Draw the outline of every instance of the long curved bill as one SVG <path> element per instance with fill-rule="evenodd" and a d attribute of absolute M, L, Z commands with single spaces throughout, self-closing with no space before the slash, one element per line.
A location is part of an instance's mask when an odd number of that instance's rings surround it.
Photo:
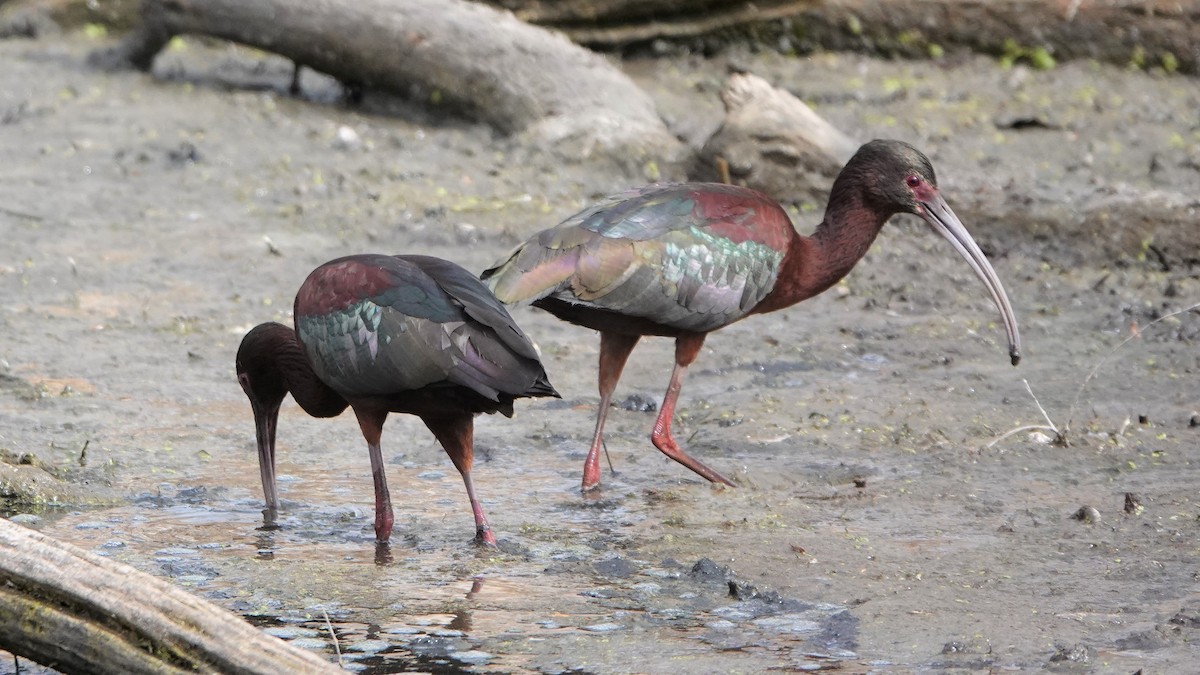
<path fill-rule="evenodd" d="M 268 409 L 262 409 L 258 403 L 252 401 L 252 407 L 254 412 L 260 474 L 265 499 L 264 524 L 268 527 L 274 527 L 278 509 L 275 472 L 275 441 L 279 403 Z"/>
<path fill-rule="evenodd" d="M 1019 333 L 1016 318 L 1002 285 L 994 269 L 959 219 L 953 212 L 939 192 L 932 191 L 922 197 L 919 202 L 924 210 L 923 217 L 934 229 L 951 242 L 957 251 L 967 262 L 987 287 L 992 299 L 1002 316 L 1009 344 L 1009 352 L 1012 364 L 1016 366 L 1021 358 Z"/>

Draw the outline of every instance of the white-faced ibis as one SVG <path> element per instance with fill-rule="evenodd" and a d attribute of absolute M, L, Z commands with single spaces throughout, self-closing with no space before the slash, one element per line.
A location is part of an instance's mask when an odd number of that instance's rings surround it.
<path fill-rule="evenodd" d="M 599 453 L 612 393 L 628 357 L 642 335 L 675 337 L 675 366 L 650 439 L 661 452 L 710 481 L 732 485 L 728 479 L 685 453 L 671 435 L 671 422 L 685 372 L 697 356 L 708 333 L 751 315 L 779 310 L 819 294 L 845 276 L 864 255 L 888 218 L 897 213 L 917 214 L 948 240 L 986 285 L 1004 320 L 1013 365 L 1020 357 L 1018 327 L 1009 302 L 994 269 L 940 194 L 932 165 L 920 151 L 901 141 L 877 140 L 862 146 L 841 171 L 832 189 L 824 219 L 811 236 L 798 235 L 782 207 L 768 196 L 747 188 L 721 184 L 652 185 L 611 197 L 532 237 L 481 276 L 503 303 L 532 303 L 561 319 L 600 331 L 599 380 L 600 403 L 593 440 L 584 467 L 582 488 L 589 491 L 600 484 Z"/>
<path fill-rule="evenodd" d="M 251 403 L 255 419 L 260 469 L 269 523 L 279 507 L 275 487 L 275 436 L 279 407 L 287 393 L 312 417 L 335 417 L 351 406 L 368 445 L 375 487 L 377 542 L 386 543 L 392 530 L 393 513 L 379 441 L 388 412 L 416 414 L 436 437 L 462 476 L 474 515 L 477 541 L 494 546 L 496 542 L 472 484 L 474 414 L 499 412 L 511 418 L 515 398 L 556 396 L 533 346 L 505 309 L 479 280 L 458 265 L 430 256 L 355 255 L 330 261 L 313 270 L 300 288 L 294 304 L 295 330 L 275 322 L 258 325 L 244 336 L 235 360 L 238 378 Z"/>

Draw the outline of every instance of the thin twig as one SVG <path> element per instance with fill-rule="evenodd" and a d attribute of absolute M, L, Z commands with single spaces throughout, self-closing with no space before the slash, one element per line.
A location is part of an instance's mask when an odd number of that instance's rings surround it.
<path fill-rule="evenodd" d="M 339 667 L 344 667 L 340 646 L 340 642 L 332 625 L 328 614 L 326 610 L 322 609 L 323 614 L 326 626 L 332 638 L 336 653 Z"/>
<path fill-rule="evenodd" d="M 610 470 L 611 475 L 616 476 L 617 474 L 608 451 L 605 439 L 602 438 L 601 440 L 604 451 Z"/>
<path fill-rule="evenodd" d="M 1059 430 L 1047 413 L 1036 396 L 1032 391 L 1031 387 L 1027 380 L 1023 378 L 1022 381 L 1027 391 L 1046 421 L 1050 430 L 1054 431 L 1055 435 L 1055 442 L 1069 447 L 1069 442 L 1064 432 Z"/>
<path fill-rule="evenodd" d="M 1046 431 L 1051 431 L 1058 435 L 1058 431 L 1054 426 L 1036 425 L 1026 425 L 1012 429 L 993 440 L 983 447 L 990 448 L 1007 438 L 1020 432 L 1037 430 Z"/>

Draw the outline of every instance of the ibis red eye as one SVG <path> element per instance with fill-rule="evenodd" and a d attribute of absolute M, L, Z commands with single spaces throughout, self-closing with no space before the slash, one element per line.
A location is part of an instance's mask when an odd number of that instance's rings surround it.
<path fill-rule="evenodd" d="M 906 180 L 906 184 L 911 188 L 915 188 L 919 186 L 922 182 L 920 177 L 916 175 L 909 175 Z"/>

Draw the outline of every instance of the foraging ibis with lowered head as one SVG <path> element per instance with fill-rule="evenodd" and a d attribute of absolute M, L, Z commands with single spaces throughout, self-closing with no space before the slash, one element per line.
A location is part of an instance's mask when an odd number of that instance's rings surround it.
<path fill-rule="evenodd" d="M 383 425 L 390 412 L 414 414 L 420 418 L 438 440 L 462 476 L 475 519 L 477 542 L 493 546 L 497 543 L 476 494 L 472 479 L 474 414 L 499 412 L 511 418 L 515 398 L 557 396 L 531 343 L 504 308 L 478 279 L 457 264 L 426 256 L 353 255 L 328 262 L 313 270 L 297 292 L 294 308 L 295 329 L 273 322 L 255 326 L 242 339 L 236 358 L 237 379 L 250 400 L 255 420 L 260 470 L 268 523 L 273 523 L 278 507 L 275 480 L 275 429 L 281 402 L 289 392 L 304 411 L 315 417 L 333 417 L 352 407 L 367 442 L 375 487 L 375 530 L 378 543 L 388 542 L 394 520 L 380 444 Z"/>

